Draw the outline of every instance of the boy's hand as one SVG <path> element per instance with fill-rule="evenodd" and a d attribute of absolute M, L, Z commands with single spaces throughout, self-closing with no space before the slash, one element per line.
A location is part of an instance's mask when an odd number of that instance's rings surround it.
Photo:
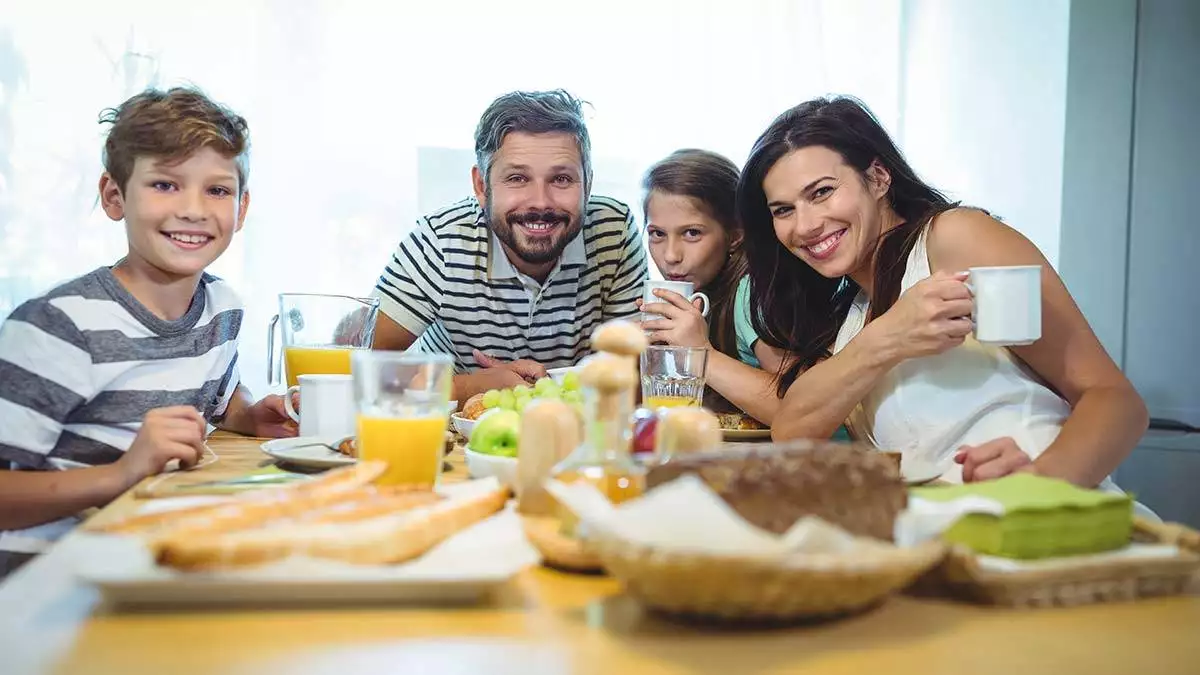
<path fill-rule="evenodd" d="M 160 473 L 171 460 L 179 460 L 181 467 L 189 467 L 198 462 L 203 453 L 206 428 L 204 419 L 196 409 L 189 405 L 153 409 L 147 413 L 133 442 L 117 464 L 126 483 L 131 486 L 146 477 Z"/>
<path fill-rule="evenodd" d="M 296 436 L 298 432 L 297 425 L 288 415 L 285 409 L 283 397 L 278 395 L 269 395 L 245 409 L 245 417 L 250 435 L 258 437 L 280 438 Z"/>

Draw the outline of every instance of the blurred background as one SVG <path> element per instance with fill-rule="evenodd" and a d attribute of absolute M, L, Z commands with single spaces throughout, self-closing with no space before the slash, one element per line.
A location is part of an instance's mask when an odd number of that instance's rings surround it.
<path fill-rule="evenodd" d="M 987 208 L 1033 239 L 1064 278 L 1105 345 L 1146 397 L 1154 416 L 1179 423 L 1177 430 L 1155 429 L 1117 477 L 1167 517 L 1200 523 L 1200 436 L 1186 428 L 1200 425 L 1200 273 L 1200 235 L 1189 184 L 1200 143 L 1195 123 L 1200 91 L 1200 3 L 1178 0 L 651 0 L 593 3 L 444 0 L 409 7 L 363 0 L 214 0 L 201 4 L 108 0 L 103 3 L 0 0 L 0 313 L 64 280 L 118 260 L 125 248 L 123 229 L 96 208 L 102 137 L 98 114 L 148 86 L 196 85 L 249 119 L 252 143 L 250 186 L 253 196 L 246 227 L 212 271 L 240 288 L 246 307 L 241 359 L 244 380 L 259 395 L 266 393 L 266 327 L 281 291 L 367 294 L 395 247 L 420 214 L 468 195 L 474 126 L 487 103 L 506 90 L 564 88 L 588 102 L 596 178 L 594 191 L 624 200 L 640 214 L 640 176 L 649 165 L 679 147 L 707 147 L 742 163 L 755 137 L 783 110 L 810 97 L 840 92 L 864 99 L 895 137 L 919 173 L 958 200 Z"/>

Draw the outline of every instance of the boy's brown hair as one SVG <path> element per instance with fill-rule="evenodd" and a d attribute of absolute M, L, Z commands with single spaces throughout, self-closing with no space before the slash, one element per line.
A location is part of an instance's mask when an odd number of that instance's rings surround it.
<path fill-rule="evenodd" d="M 149 89 L 132 97 L 117 107 L 102 111 L 100 124 L 112 124 L 103 151 L 103 166 L 124 192 L 138 156 L 150 156 L 170 162 L 182 162 L 202 147 L 209 147 L 226 157 L 235 159 L 238 172 L 239 194 L 245 190 L 248 177 L 248 126 L 245 119 L 213 101 L 195 88 L 178 87 L 165 91 Z"/>

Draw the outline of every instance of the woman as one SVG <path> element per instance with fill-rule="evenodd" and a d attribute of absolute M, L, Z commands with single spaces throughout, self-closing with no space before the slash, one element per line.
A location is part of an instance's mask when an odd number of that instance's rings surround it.
<path fill-rule="evenodd" d="M 982 211 L 958 207 L 918 178 L 874 116 L 854 99 L 812 99 L 780 115 L 756 142 L 738 187 L 738 208 L 745 227 L 751 291 L 763 309 L 753 317 L 755 330 L 765 343 L 797 355 L 778 383 L 783 399 L 772 434 L 777 439 L 825 436 L 845 420 L 855 437 L 933 462 L 948 470 L 945 479 L 975 482 L 1025 470 L 1093 487 L 1102 482 L 1126 458 L 1147 427 L 1147 407 L 1106 353 L 1054 271 L 1031 241 Z M 982 345 L 971 337 L 973 300 L 963 271 L 975 266 L 1042 265 L 1042 337 L 1031 345 L 1007 348 Z"/>
<path fill-rule="evenodd" d="M 661 289 L 654 294 L 662 301 L 645 305 L 644 311 L 662 316 L 642 324 L 653 342 L 673 345 L 710 348 L 705 384 L 735 406 L 769 426 L 780 403 L 767 368 L 778 372 L 781 353 L 761 343 L 751 329 L 746 264 L 741 248 L 743 233 L 736 216 L 735 198 L 739 172 L 733 162 L 713 152 L 681 149 L 650 168 L 642 182 L 645 195 L 643 204 L 650 255 L 665 279 L 690 282 L 709 297 L 711 304 L 708 320 L 682 295 Z M 718 400 L 709 404 L 719 409 L 726 406 Z"/>

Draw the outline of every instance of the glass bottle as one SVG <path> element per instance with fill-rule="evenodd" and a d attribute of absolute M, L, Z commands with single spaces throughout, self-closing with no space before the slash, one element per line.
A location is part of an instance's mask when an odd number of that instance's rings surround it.
<path fill-rule="evenodd" d="M 603 354 L 592 357 L 584 366 L 580 378 L 583 400 L 584 434 L 582 443 L 552 470 L 551 477 L 565 483 L 585 481 L 591 484 L 615 504 L 640 496 L 644 493 L 646 470 L 631 457 L 632 425 L 637 374 L 634 360 L 625 357 Z M 567 508 L 559 506 L 563 535 L 575 537 L 577 519 Z"/>

